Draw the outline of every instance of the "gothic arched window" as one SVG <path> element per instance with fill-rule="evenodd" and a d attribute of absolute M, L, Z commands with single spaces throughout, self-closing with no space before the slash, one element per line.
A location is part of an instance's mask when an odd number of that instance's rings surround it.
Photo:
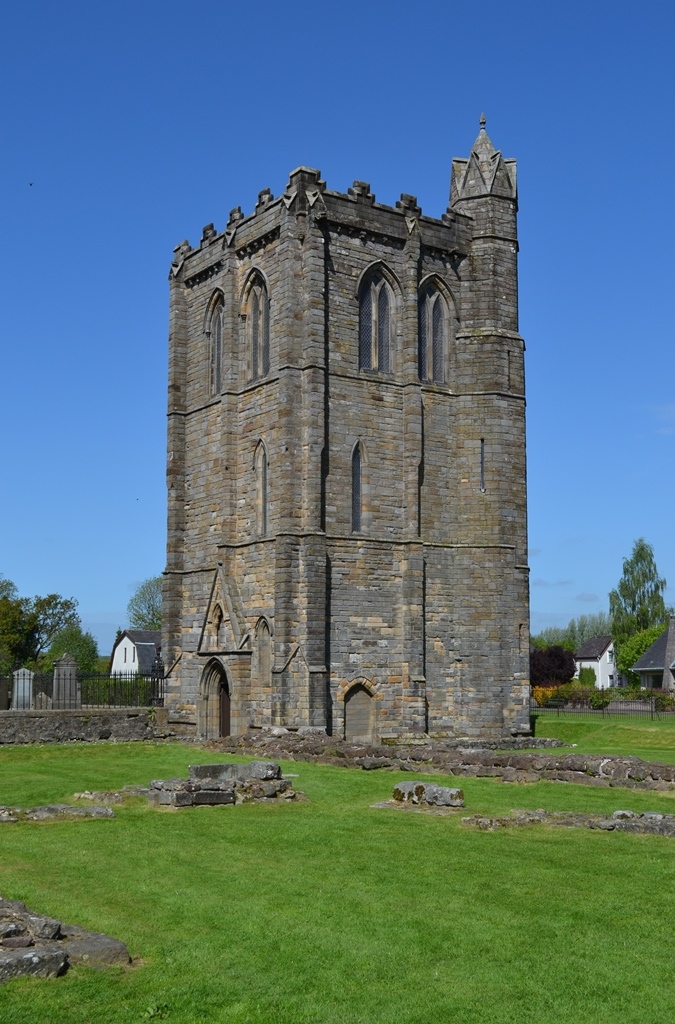
<path fill-rule="evenodd" d="M 352 532 L 361 532 L 362 528 L 363 494 L 363 482 L 362 478 L 363 466 L 363 461 L 361 445 L 357 444 L 354 448 L 352 455 Z"/>
<path fill-rule="evenodd" d="M 208 341 L 209 373 L 209 386 L 210 394 L 215 395 L 219 394 L 222 389 L 223 351 L 223 302 L 222 293 L 216 292 L 211 300 L 206 333 Z"/>
<path fill-rule="evenodd" d="M 214 315 L 212 322 L 211 338 L 212 348 L 211 366 L 212 380 L 212 393 L 218 393 L 221 391 L 222 379 L 222 307 L 219 306 Z"/>
<path fill-rule="evenodd" d="M 269 338 L 270 316 L 270 309 L 269 298 L 265 284 L 261 276 L 256 275 L 249 291 L 246 311 L 247 323 L 248 344 L 250 355 L 251 378 L 254 380 L 268 375 L 270 367 L 270 343 Z"/>
<path fill-rule="evenodd" d="M 393 320 L 393 298 L 390 288 L 381 273 L 373 273 L 362 283 L 359 295 L 359 368 L 386 373 L 390 368 L 390 354 Z"/>
<path fill-rule="evenodd" d="M 256 638 L 256 657 L 257 681 L 263 693 L 267 688 L 271 686 L 272 676 L 272 640 L 269 625 L 263 617 L 258 624 Z"/>
<path fill-rule="evenodd" d="M 444 300 L 437 288 L 428 285 L 421 291 L 419 299 L 419 378 L 424 381 L 432 381 L 436 383 L 445 383 L 446 324 L 447 317 Z"/>
<path fill-rule="evenodd" d="M 215 650 L 220 650 L 222 645 L 222 636 L 223 620 L 224 618 L 222 609 L 219 604 L 215 610 L 213 618 L 213 626 L 214 644 Z"/>
<path fill-rule="evenodd" d="M 254 462 L 256 505 L 256 532 L 258 536 L 265 536 L 268 531 L 268 462 L 266 449 L 264 444 L 261 440 L 256 449 Z"/>

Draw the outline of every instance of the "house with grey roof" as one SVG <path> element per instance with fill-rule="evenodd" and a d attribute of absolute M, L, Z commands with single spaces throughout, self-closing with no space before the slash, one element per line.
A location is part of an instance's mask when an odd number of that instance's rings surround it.
<path fill-rule="evenodd" d="M 657 639 L 644 653 L 632 667 L 632 670 L 640 675 L 640 686 L 647 688 L 660 688 L 670 691 L 675 691 L 675 616 L 671 616 L 667 627 Z"/>
<path fill-rule="evenodd" d="M 575 654 L 576 676 L 578 677 L 581 668 L 592 668 L 595 672 L 597 688 L 603 689 L 619 685 L 619 678 L 616 668 L 614 646 L 611 635 L 599 635 L 591 638 L 584 643 Z"/>
<path fill-rule="evenodd" d="M 146 630 L 128 629 L 121 633 L 115 642 L 112 653 L 110 671 L 110 675 L 123 675 L 128 674 L 149 675 L 161 644 L 161 630 Z"/>

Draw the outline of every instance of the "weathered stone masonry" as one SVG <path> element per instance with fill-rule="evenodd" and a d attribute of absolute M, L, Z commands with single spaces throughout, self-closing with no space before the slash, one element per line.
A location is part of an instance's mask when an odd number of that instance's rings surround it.
<path fill-rule="evenodd" d="M 441 220 L 423 216 L 414 196 L 403 194 L 395 208 L 379 204 L 362 181 L 343 194 L 327 189 L 317 170 L 298 168 L 277 200 L 264 189 L 251 216 L 234 209 L 223 233 L 208 225 L 196 250 L 185 241 L 175 249 L 171 272 L 168 444 L 168 547 L 164 594 L 164 651 L 173 713 L 181 712 L 203 738 L 272 725 L 316 728 L 357 740 L 424 734 L 491 738 L 528 731 L 528 630 L 523 343 L 518 333 L 515 163 L 495 151 L 483 125 L 468 160 L 453 160 L 450 205 Z"/>

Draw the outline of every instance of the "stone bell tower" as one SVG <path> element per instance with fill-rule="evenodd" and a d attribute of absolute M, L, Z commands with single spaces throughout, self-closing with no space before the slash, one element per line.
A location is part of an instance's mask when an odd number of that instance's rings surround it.
<path fill-rule="evenodd" d="M 168 463 L 169 523 L 164 595 L 164 648 L 172 712 L 204 738 L 275 726 L 316 729 L 361 742 L 424 735 L 493 739 L 529 730 L 528 631 L 523 343 L 518 333 L 515 164 L 493 148 L 483 120 L 469 159 L 453 160 L 450 204 L 439 220 L 423 214 L 415 197 L 404 192 L 394 207 L 378 203 L 366 182 L 356 181 L 346 194 L 329 190 L 317 170 L 301 167 L 292 172 L 280 198 L 265 188 L 247 217 L 236 206 L 222 232 L 207 224 L 197 249 L 184 242 L 175 249 L 171 270 Z"/>

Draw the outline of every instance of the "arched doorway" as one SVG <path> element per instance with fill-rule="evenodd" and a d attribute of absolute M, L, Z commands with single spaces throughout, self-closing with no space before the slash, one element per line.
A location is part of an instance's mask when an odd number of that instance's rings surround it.
<path fill-rule="evenodd" d="M 374 736 L 375 703 L 372 696 L 364 686 L 360 684 L 351 689 L 345 697 L 345 738 L 347 742 L 356 743 L 373 743 Z"/>
<path fill-rule="evenodd" d="M 213 739 L 231 735 L 231 707 L 232 691 L 225 669 L 219 660 L 213 659 L 206 666 L 202 675 L 200 687 L 200 699 L 198 707 L 198 735 L 205 739 Z"/>

